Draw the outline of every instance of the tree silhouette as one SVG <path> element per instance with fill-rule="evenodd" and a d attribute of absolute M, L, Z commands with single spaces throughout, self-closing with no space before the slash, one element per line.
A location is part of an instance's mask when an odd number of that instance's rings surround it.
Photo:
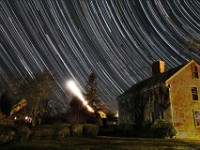
<path fill-rule="evenodd" d="M 9 98 L 9 94 L 8 91 L 5 91 L 2 95 L 0 101 L 0 110 L 7 118 L 9 116 L 11 111 L 12 105 L 12 101 L 10 97 Z"/>
<path fill-rule="evenodd" d="M 89 77 L 88 84 L 87 82 L 86 88 L 86 92 L 85 96 L 87 101 L 88 101 L 88 103 L 94 110 L 95 111 L 96 111 L 101 108 L 101 107 L 103 104 L 100 99 L 97 92 L 97 86 L 96 75 L 93 73 L 91 73 Z"/>
<path fill-rule="evenodd" d="M 86 90 L 85 97 L 88 102 L 89 105 L 93 108 L 94 112 L 89 114 L 88 119 L 87 117 L 87 122 L 90 123 L 100 125 L 102 124 L 100 114 L 99 116 L 98 110 L 102 110 L 101 109 L 104 105 L 100 99 L 98 94 L 97 87 L 96 75 L 93 73 L 91 73 L 89 77 L 88 81 L 86 85 Z"/>
<path fill-rule="evenodd" d="M 27 100 L 28 104 L 24 109 L 26 109 L 27 115 L 29 115 L 32 119 L 32 125 L 34 126 L 36 125 L 36 121 L 39 122 L 41 122 L 42 116 L 46 113 L 48 105 L 48 102 L 51 94 L 56 85 L 56 82 L 53 77 L 51 73 L 47 71 L 43 71 L 43 72 L 36 74 L 35 74 L 33 78 L 27 77 L 20 77 L 20 79 L 14 79 L 11 85 L 11 89 L 13 89 L 9 92 L 13 93 L 13 90 L 18 100 L 25 99 Z"/>
<path fill-rule="evenodd" d="M 67 114 L 67 122 L 71 124 L 77 124 L 86 123 L 88 117 L 90 113 L 91 112 L 88 112 L 87 108 L 83 105 L 82 101 L 80 101 L 77 97 L 73 97 L 70 103 L 70 109 Z"/>

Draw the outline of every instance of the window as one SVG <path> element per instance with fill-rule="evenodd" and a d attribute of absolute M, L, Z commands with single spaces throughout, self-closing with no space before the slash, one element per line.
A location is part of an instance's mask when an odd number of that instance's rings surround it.
<path fill-rule="evenodd" d="M 198 73 L 198 71 L 197 66 L 192 66 L 192 77 L 195 78 L 199 78 Z"/>
<path fill-rule="evenodd" d="M 192 96 L 193 100 L 198 100 L 198 92 L 197 87 L 193 87 L 191 88 Z"/>
<path fill-rule="evenodd" d="M 200 111 L 194 111 L 194 120 L 195 126 L 200 126 Z"/>

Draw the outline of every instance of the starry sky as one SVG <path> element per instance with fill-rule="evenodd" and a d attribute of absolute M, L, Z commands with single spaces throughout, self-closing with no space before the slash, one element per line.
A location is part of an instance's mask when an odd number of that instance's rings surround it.
<path fill-rule="evenodd" d="M 61 82 L 59 84 L 63 87 L 63 91 L 68 91 L 65 87 L 65 82 L 70 79 L 74 80 L 83 91 L 89 76 L 93 71 L 97 76 L 98 92 L 101 99 L 112 111 L 117 111 L 117 106 L 116 97 L 122 93 L 134 84 L 151 76 L 151 64 L 158 60 L 165 60 L 167 70 L 193 59 L 200 63 L 200 0 L 0 0 L 0 73 L 4 76 L 20 76 L 27 73 L 32 78 L 35 72 L 39 72 L 45 69 L 51 71 L 53 70 L 57 72 Z"/>

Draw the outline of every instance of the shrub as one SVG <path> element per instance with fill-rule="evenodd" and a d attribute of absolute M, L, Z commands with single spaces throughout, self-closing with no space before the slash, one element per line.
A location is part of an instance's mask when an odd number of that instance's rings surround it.
<path fill-rule="evenodd" d="M 23 142 L 28 140 L 31 134 L 31 129 L 29 127 L 25 126 L 17 126 L 16 128 L 16 132 L 17 136 L 16 139 L 22 141 L 23 141 Z"/>
<path fill-rule="evenodd" d="M 72 125 L 71 130 L 72 135 L 75 136 L 82 136 L 83 134 L 83 125 L 81 124 L 75 124 L 77 125 Z"/>
<path fill-rule="evenodd" d="M 59 138 L 63 138 L 71 135 L 70 130 L 70 126 L 72 125 L 61 123 L 63 124 L 57 123 L 55 124 L 54 125 L 55 129 L 56 127 L 56 137 Z"/>
<path fill-rule="evenodd" d="M 152 125 L 150 129 L 150 133 L 151 137 L 158 138 L 171 138 L 176 135 L 176 131 L 175 128 L 174 128 L 172 123 L 166 120 L 162 119 L 158 119 L 158 121 L 157 119 L 153 125 Z"/>
<path fill-rule="evenodd" d="M 85 124 L 83 127 L 83 135 L 85 136 L 94 137 L 98 135 L 99 129 L 97 125 L 89 124 Z"/>
<path fill-rule="evenodd" d="M 4 144 L 9 143 L 12 141 L 13 141 L 13 140 L 15 136 L 15 132 L 13 127 L 11 126 L 0 125 L 0 145 Z"/>
<path fill-rule="evenodd" d="M 33 133 L 33 137 L 37 137 L 42 138 L 50 137 L 51 138 L 52 136 L 53 138 L 56 132 L 56 128 L 52 125 L 41 125 L 36 127 L 35 128 Z"/>

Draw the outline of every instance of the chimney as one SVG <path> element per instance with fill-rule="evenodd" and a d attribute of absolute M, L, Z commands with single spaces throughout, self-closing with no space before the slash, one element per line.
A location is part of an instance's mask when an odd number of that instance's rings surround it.
<path fill-rule="evenodd" d="M 157 75 L 164 72 L 165 70 L 165 62 L 163 61 L 156 61 L 158 62 L 154 62 L 152 65 L 152 76 L 156 76 Z"/>

